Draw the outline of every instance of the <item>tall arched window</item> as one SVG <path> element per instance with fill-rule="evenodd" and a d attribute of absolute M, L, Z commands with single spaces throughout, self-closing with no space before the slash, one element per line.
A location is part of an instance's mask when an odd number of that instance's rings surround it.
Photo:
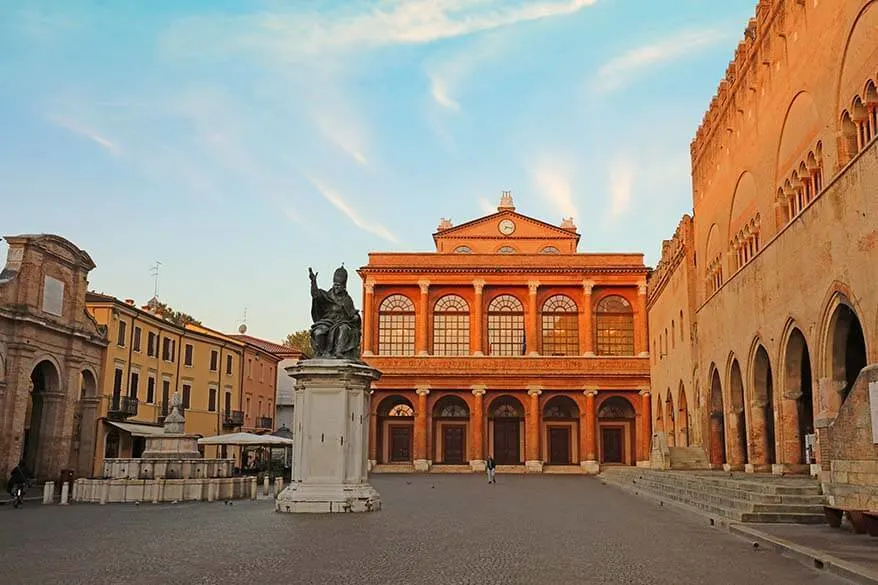
<path fill-rule="evenodd" d="M 516 356 L 523 355 L 525 350 L 524 318 L 523 305 L 515 296 L 503 294 L 496 297 L 492 300 L 488 308 L 488 331 L 489 351 L 490 355 L 509 356 Z"/>
<path fill-rule="evenodd" d="M 408 297 L 398 294 L 393 294 L 384 299 L 379 308 L 379 345 L 378 350 L 380 355 L 414 355 L 415 328 L 415 312 L 413 303 Z"/>
<path fill-rule="evenodd" d="M 598 355 L 625 356 L 634 354 L 634 336 L 633 313 L 630 303 L 622 296 L 607 296 L 599 302 L 596 311 L 596 346 Z M 667 348 L 667 335 L 664 342 Z"/>
<path fill-rule="evenodd" d="M 563 356 L 579 354 L 578 325 L 578 309 L 574 301 L 565 295 L 555 295 L 546 300 L 542 308 L 542 354 L 547 355 Z"/>
<path fill-rule="evenodd" d="M 467 303 L 464 299 L 456 295 L 446 295 L 439 299 L 435 305 L 433 317 L 433 355 L 460 356 L 469 354 L 469 312 Z"/>

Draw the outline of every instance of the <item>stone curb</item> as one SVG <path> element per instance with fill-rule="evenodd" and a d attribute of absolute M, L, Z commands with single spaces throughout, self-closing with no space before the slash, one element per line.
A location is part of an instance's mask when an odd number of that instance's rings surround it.
<path fill-rule="evenodd" d="M 648 492 L 637 488 L 636 484 L 624 484 L 599 475 L 598 479 L 606 485 L 610 485 L 630 494 L 658 501 L 662 505 L 695 514 L 709 521 L 710 526 L 722 529 L 741 538 L 746 538 L 759 543 L 760 545 L 795 559 L 804 565 L 827 572 L 852 582 L 867 585 L 878 585 L 878 573 L 856 564 L 836 557 L 826 552 L 801 545 L 723 517 L 715 515 L 679 502 L 666 499 L 660 495 Z"/>

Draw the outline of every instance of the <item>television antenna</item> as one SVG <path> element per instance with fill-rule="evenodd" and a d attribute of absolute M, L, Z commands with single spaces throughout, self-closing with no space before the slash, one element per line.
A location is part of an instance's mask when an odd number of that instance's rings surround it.
<path fill-rule="evenodd" d="M 158 299 L 159 282 L 159 278 L 160 266 L 163 264 L 159 261 L 156 261 L 154 265 L 151 268 L 151 274 L 154 280 L 154 293 L 153 298 Z"/>

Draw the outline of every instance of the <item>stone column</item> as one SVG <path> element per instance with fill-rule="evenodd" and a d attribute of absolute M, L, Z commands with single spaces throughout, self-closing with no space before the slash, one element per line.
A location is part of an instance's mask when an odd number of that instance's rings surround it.
<path fill-rule="evenodd" d="M 477 384 L 471 386 L 471 390 L 474 397 L 470 421 L 471 435 L 471 449 L 470 466 L 473 471 L 480 472 L 485 470 L 484 443 L 484 415 L 483 402 L 486 391 L 486 386 Z"/>
<path fill-rule="evenodd" d="M 641 407 L 640 449 L 641 457 L 639 466 L 642 462 L 643 466 L 649 466 L 651 454 L 651 440 L 652 436 L 651 419 L 651 395 L 649 390 L 645 389 L 640 392 L 642 398 Z"/>
<path fill-rule="evenodd" d="M 596 435 L 596 423 L 595 400 L 597 393 L 597 389 L 586 389 L 583 393 L 585 397 L 585 408 L 580 421 L 580 463 L 583 471 L 590 474 L 595 474 L 599 472 L 599 464 L 597 460 Z"/>
<path fill-rule="evenodd" d="M 378 451 L 378 433 L 380 430 L 378 427 L 378 417 L 374 412 L 370 412 L 369 417 L 369 426 L 368 467 L 370 471 L 377 465 Z"/>
<path fill-rule="evenodd" d="M 743 405 L 741 408 L 736 408 L 729 411 L 728 422 L 728 433 L 727 440 L 729 456 L 729 462 L 731 470 L 743 470 L 745 465 L 746 453 L 746 444 L 742 443 L 741 438 L 742 430 L 745 430 Z"/>
<path fill-rule="evenodd" d="M 798 466 L 803 464 L 803 456 L 801 444 L 802 439 L 801 437 L 799 421 L 798 402 L 802 395 L 797 388 L 795 393 L 790 393 L 784 392 L 782 400 L 782 407 L 780 421 L 782 429 L 783 446 L 781 463 L 788 466 Z"/>
<path fill-rule="evenodd" d="M 475 356 L 480 356 L 484 355 L 483 348 L 483 288 L 486 281 L 479 279 L 473 280 L 474 294 L 474 299 L 471 311 L 470 327 L 471 331 L 471 354 Z"/>
<path fill-rule="evenodd" d="M 540 283 L 534 280 L 528 282 L 528 287 L 529 295 L 526 310 L 526 354 L 532 356 L 539 356 L 539 332 L 538 317 L 539 313 L 537 305 L 537 294 Z"/>
<path fill-rule="evenodd" d="M 422 279 L 418 281 L 420 292 L 420 296 L 416 314 L 416 351 L 417 355 L 422 356 L 428 355 L 428 343 L 429 307 L 429 289 L 430 281 Z"/>
<path fill-rule="evenodd" d="M 635 349 L 635 354 L 641 357 L 648 357 L 649 353 L 647 343 L 647 286 L 645 282 L 638 285 L 638 292 L 637 305 L 635 309 L 634 319 L 635 333 L 634 337 Z"/>
<path fill-rule="evenodd" d="M 429 470 L 429 464 L 427 454 L 427 416 L 428 412 L 427 397 L 431 390 L 426 386 L 416 386 L 417 399 L 417 403 L 415 415 L 414 438 L 414 460 L 413 462 L 415 471 L 420 471 L 425 472 Z"/>
<path fill-rule="evenodd" d="M 751 402 L 750 415 L 750 436 L 748 441 L 750 450 L 750 463 L 747 467 L 746 471 L 766 471 L 770 470 L 767 459 L 768 450 L 767 445 L 766 420 L 765 403 L 755 400 Z"/>
<path fill-rule="evenodd" d="M 710 450 L 710 463 L 715 468 L 721 468 L 725 459 L 725 454 L 724 425 L 722 412 L 710 412 L 709 424 L 710 438 L 709 442 Z"/>
<path fill-rule="evenodd" d="M 362 317 L 362 355 L 367 356 L 373 355 L 373 335 L 374 321 L 374 280 L 370 278 L 367 278 L 364 285 L 365 290 Z"/>
<path fill-rule="evenodd" d="M 530 398 L 529 405 L 526 415 L 526 436 L 525 443 L 526 457 L 525 464 L 527 472 L 542 473 L 543 464 L 540 452 L 540 412 L 539 397 L 543 390 L 538 386 L 528 386 L 528 394 Z"/>
<path fill-rule="evenodd" d="M 594 335 L 592 297 L 592 293 L 594 282 L 590 280 L 585 280 L 582 282 L 583 294 L 581 302 L 579 320 L 579 341 L 581 355 L 589 357 L 594 356 Z"/>

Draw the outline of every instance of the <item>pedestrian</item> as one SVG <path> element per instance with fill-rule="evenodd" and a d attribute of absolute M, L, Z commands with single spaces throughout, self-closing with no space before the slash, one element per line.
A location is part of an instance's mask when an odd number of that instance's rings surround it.
<path fill-rule="evenodd" d="M 496 484 L 495 473 L 496 465 L 493 457 L 489 455 L 486 461 L 486 467 L 488 478 L 488 484 Z"/>

